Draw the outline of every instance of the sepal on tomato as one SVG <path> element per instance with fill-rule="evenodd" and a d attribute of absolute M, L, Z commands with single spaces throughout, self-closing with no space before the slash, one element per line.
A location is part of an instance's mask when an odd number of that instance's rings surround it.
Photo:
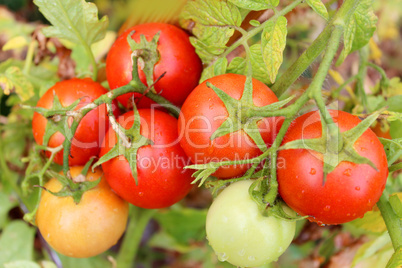
<path fill-rule="evenodd" d="M 134 122 L 132 126 L 128 129 L 123 128 L 113 117 L 111 117 L 113 130 L 116 132 L 117 142 L 112 149 L 111 149 L 97 161 L 94 165 L 94 168 L 118 156 L 123 155 L 127 160 L 130 166 L 131 172 L 137 186 L 138 185 L 137 170 L 137 153 L 140 148 L 147 145 L 152 145 L 153 141 L 147 138 L 140 134 L 141 124 L 141 119 L 139 113 L 135 104 L 133 104 L 134 118 Z"/>
<path fill-rule="evenodd" d="M 136 67 L 139 63 L 140 67 L 145 74 L 147 83 L 153 93 L 156 93 L 155 89 L 151 86 L 154 84 L 154 65 L 159 61 L 160 57 L 159 53 L 157 48 L 160 35 L 160 31 L 153 36 L 152 40 L 148 42 L 143 34 L 140 37 L 140 43 L 135 42 L 132 36 L 133 32 L 127 36 L 127 40 L 129 44 L 132 51 L 133 67 L 133 72 L 137 73 L 135 76 L 133 73 L 133 78 L 138 77 L 138 71 Z M 137 59 L 139 62 L 135 62 Z"/>
<path fill-rule="evenodd" d="M 293 97 L 261 107 L 254 106 L 253 97 L 253 88 L 251 76 L 247 76 L 244 86 L 243 94 L 240 100 L 233 98 L 225 92 L 209 82 L 205 84 L 212 89 L 225 105 L 228 113 L 228 117 L 215 132 L 211 135 L 210 140 L 212 140 L 237 131 L 242 130 L 247 133 L 262 152 L 265 152 L 268 148 L 262 137 L 257 124 L 258 121 L 264 118 L 264 117 L 258 115 L 260 111 L 274 111 L 279 109 L 289 102 Z"/>
<path fill-rule="evenodd" d="M 323 184 L 325 184 L 326 175 L 333 171 L 342 161 L 352 162 L 358 164 L 367 164 L 377 171 L 378 169 L 373 162 L 369 159 L 360 155 L 353 146 L 356 141 L 371 125 L 377 118 L 380 115 L 381 111 L 377 111 L 368 117 L 353 128 L 342 133 L 340 133 L 342 141 L 342 145 L 339 151 L 333 151 L 328 148 L 337 148 L 337 146 L 332 146 L 338 141 L 337 137 L 332 137 L 327 130 L 328 126 L 323 119 L 321 113 L 322 134 L 320 138 L 310 139 L 302 139 L 296 140 L 286 143 L 279 148 L 279 150 L 296 149 L 306 149 L 315 151 L 322 154 L 324 163 L 323 172 L 324 170 Z"/>
<path fill-rule="evenodd" d="M 54 192 L 42 186 L 39 186 L 48 192 L 55 196 L 62 197 L 67 197 L 71 196 L 76 204 L 79 204 L 84 193 L 89 190 L 97 186 L 101 180 L 102 177 L 96 180 L 92 181 L 86 181 L 85 178 L 93 159 L 90 159 L 85 166 L 82 171 L 79 175 L 73 178 L 69 178 L 63 175 L 53 171 L 47 171 L 51 176 L 55 178 L 62 184 L 63 188 L 58 192 Z M 68 176 L 72 176 L 69 173 Z"/>

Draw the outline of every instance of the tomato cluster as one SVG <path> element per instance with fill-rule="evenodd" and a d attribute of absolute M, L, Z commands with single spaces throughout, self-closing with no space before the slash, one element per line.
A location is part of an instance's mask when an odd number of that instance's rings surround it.
<path fill-rule="evenodd" d="M 153 102 L 139 94 L 135 95 L 139 109 L 140 123 L 140 136 L 151 141 L 149 145 L 139 147 L 134 159 L 138 173 L 134 176 L 128 160 L 121 154 L 102 164 L 103 171 L 98 170 L 93 174 L 88 173 L 87 182 L 102 177 L 100 184 L 84 193 L 80 202 L 76 205 L 71 197 L 61 197 L 51 194 L 63 188 L 57 179 L 51 179 L 44 187 L 47 191 L 43 192 L 36 219 L 39 229 L 46 240 L 54 249 L 63 254 L 77 258 L 94 256 L 106 250 L 116 243 L 125 230 L 128 213 L 127 202 L 142 208 L 152 209 L 168 207 L 181 200 L 191 189 L 191 171 L 183 169 L 190 162 L 178 142 L 177 119 L 163 111 L 150 109 Z M 88 78 L 75 78 L 54 84 L 39 100 L 36 107 L 57 111 L 78 102 L 74 110 L 78 113 L 65 116 L 54 115 L 46 117 L 39 112 L 35 112 L 32 124 L 34 138 L 38 144 L 53 148 L 62 145 L 66 137 L 72 140 L 69 158 L 70 176 L 74 178 L 87 162 L 94 157 L 101 157 L 113 150 L 125 150 L 118 141 L 116 133 L 111 126 L 106 104 L 102 104 L 81 117 L 75 134 L 70 133 L 70 128 L 82 108 L 108 92 L 104 87 Z M 158 45 L 159 60 L 154 67 L 154 79 L 164 74 L 164 78 L 154 85 L 155 90 L 174 104 L 181 105 L 187 96 L 198 83 L 202 69 L 201 61 L 189 41 L 188 35 L 182 30 L 173 25 L 153 23 L 133 27 L 116 40 L 108 55 L 106 62 L 107 79 L 112 90 L 131 82 L 132 67 L 131 50 L 126 38 L 131 33 L 131 38 L 137 42 L 142 34 L 149 40 L 157 33 L 160 33 Z M 113 100 L 111 104 L 113 114 L 118 124 L 127 129 L 133 125 L 135 112 L 129 111 L 120 116 L 117 101 Z M 132 110 L 132 94 L 126 94 L 116 98 L 120 103 Z M 54 162 L 63 165 L 63 149 L 54 156 Z M 146 77 L 140 66 L 138 71 L 141 81 L 146 85 Z M 128 142 L 136 147 L 136 139 L 127 136 Z M 51 153 L 48 149 L 45 156 L 50 157 Z"/>
<path fill-rule="evenodd" d="M 91 177 L 103 177 L 99 185 L 86 192 L 79 204 L 75 205 L 71 197 L 57 197 L 45 191 L 42 196 L 36 221 L 42 234 L 51 246 L 61 253 L 76 257 L 86 257 L 98 254 L 113 245 L 123 233 L 127 219 L 127 202 L 145 209 L 166 208 L 180 201 L 190 191 L 193 171 L 184 167 L 193 164 L 205 164 L 224 161 L 246 161 L 262 155 L 272 145 L 283 123 L 283 117 L 262 117 L 250 122 L 241 113 L 252 107 L 262 107 L 278 102 L 274 92 L 262 82 L 252 79 L 251 107 L 229 107 L 219 94 L 235 102 L 243 99 L 247 85 L 246 76 L 237 74 L 225 74 L 213 77 L 198 85 L 202 69 L 202 64 L 184 31 L 172 25 L 153 23 L 135 26 L 123 33 L 116 41 L 109 52 L 106 62 L 107 79 L 112 91 L 128 84 L 132 79 L 133 66 L 132 51 L 127 39 L 131 38 L 138 43 L 143 35 L 149 42 L 156 33 L 160 34 L 157 46 L 160 60 L 154 65 L 153 80 L 160 78 L 154 85 L 155 92 L 181 108 L 178 120 L 165 111 L 151 109 L 152 101 L 139 93 L 127 93 L 116 98 L 127 109 L 121 116 L 116 102 L 112 102 L 113 119 L 109 118 L 105 103 L 100 105 L 82 118 L 73 137 L 69 161 L 72 176 L 85 164 L 93 157 L 102 158 L 102 171 L 98 170 Z M 340 224 L 362 216 L 377 202 L 384 188 L 388 173 L 386 156 L 380 142 L 371 130 L 367 130 L 353 143 L 354 150 L 361 156 L 369 159 L 376 167 L 343 160 L 323 179 L 324 155 L 309 149 L 288 149 L 279 151 L 278 156 L 285 165 L 276 171 L 280 196 L 292 210 L 286 206 L 282 208 L 292 217 L 297 213 L 321 224 Z M 291 242 L 295 233 L 295 223 L 272 215 L 263 216 L 257 203 L 250 197 L 249 190 L 253 180 L 248 179 L 232 184 L 221 192 L 212 204 L 208 213 L 206 227 L 209 243 L 220 259 L 241 267 L 258 266 L 274 261 L 284 252 Z M 37 106 L 47 109 L 65 107 L 79 100 L 76 111 L 108 92 L 100 84 L 89 79 L 75 79 L 57 83 L 42 96 Z M 285 136 L 282 144 L 297 140 L 320 138 L 322 129 L 320 112 L 312 112 L 301 116 L 292 123 Z M 62 144 L 66 137 L 57 129 L 59 119 L 34 113 L 33 130 L 36 142 L 53 148 Z M 242 177 L 252 165 L 248 163 L 222 166 L 210 173 L 218 179 L 230 179 Z M 331 115 L 342 133 L 355 127 L 361 120 L 347 113 L 330 111 Z M 51 191 L 58 191 L 62 187 L 56 179 L 52 179 L 44 187 Z M 138 74 L 142 83 L 149 87 L 145 73 L 139 63 Z M 214 137 L 225 121 L 229 130 L 223 135 Z M 58 165 L 63 163 L 63 151 L 53 159 Z M 129 131 L 133 126 L 139 130 L 136 135 Z M 101 236 L 100 232 L 106 229 L 108 237 Z M 253 136 L 249 128 L 251 124 L 255 124 Z M 74 118 L 66 118 L 69 125 Z M 68 128 L 63 132 L 68 137 Z"/>

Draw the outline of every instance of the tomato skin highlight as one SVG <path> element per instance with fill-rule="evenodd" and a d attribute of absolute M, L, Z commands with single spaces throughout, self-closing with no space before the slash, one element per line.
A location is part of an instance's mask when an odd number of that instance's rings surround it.
<path fill-rule="evenodd" d="M 106 61 L 106 69 L 107 79 L 111 88 L 114 89 L 128 84 L 132 78 L 132 61 L 131 56 L 132 52 L 127 40 L 128 35 L 133 31 L 132 38 L 138 43 L 141 35 L 144 35 L 148 41 L 152 40 L 153 36 L 159 32 L 158 50 L 160 55 L 159 61 L 155 64 L 154 71 L 154 80 L 158 78 L 165 72 L 165 76 L 156 83 L 154 87 L 157 92 L 177 106 L 181 106 L 188 95 L 198 84 L 202 70 L 202 63 L 190 42 L 189 37 L 184 31 L 177 27 L 169 24 L 159 23 L 149 23 L 147 24 L 137 25 L 125 31 L 115 42 L 108 53 Z M 151 108 L 152 101 L 143 96 L 137 104 L 137 108 Z M 126 107 L 130 107 L 129 102 L 133 93 L 128 93 L 116 98 Z M 139 68 L 139 75 L 142 82 L 147 85 L 146 78 L 143 71 Z M 134 94 L 137 97 L 141 97 L 141 94 Z"/>
<path fill-rule="evenodd" d="M 84 165 L 93 156 L 99 155 L 100 146 L 105 134 L 109 127 L 106 105 L 104 104 L 86 114 L 81 120 L 73 137 L 69 160 L 69 166 Z M 50 109 L 53 105 L 54 94 L 58 95 L 61 105 L 65 107 L 70 105 L 78 99 L 82 98 L 76 110 L 93 101 L 108 91 L 98 83 L 89 78 L 82 79 L 75 78 L 58 82 L 43 95 L 37 103 L 37 107 Z M 33 134 L 36 143 L 42 145 L 46 127 L 47 119 L 39 113 L 35 112 L 33 118 L 32 124 Z M 53 148 L 57 147 L 63 143 L 65 138 L 60 132 L 53 134 L 50 138 L 47 146 Z M 63 149 L 54 157 L 54 162 L 61 165 L 63 164 Z M 113 101 L 112 109 L 116 117 L 119 113 L 116 101 Z M 46 152 L 48 158 L 51 152 Z"/>
<path fill-rule="evenodd" d="M 233 183 L 222 191 L 214 201 L 208 211 L 206 225 L 206 231 L 209 243 L 221 261 L 226 261 L 238 267 L 255 267 L 275 261 L 289 246 L 295 234 L 296 224 L 297 223 L 280 219 L 274 216 L 264 217 L 260 212 L 256 203 L 250 198 L 248 190 L 253 181 L 250 180 Z M 290 209 L 283 207 L 288 214 L 295 214 Z"/>
<path fill-rule="evenodd" d="M 182 168 L 190 163 L 188 159 L 178 142 L 177 125 L 177 119 L 166 113 L 158 110 L 142 109 L 138 109 L 141 119 L 141 134 L 155 143 L 152 145 L 147 145 L 139 148 L 137 155 L 137 165 L 138 185 L 136 185 L 127 159 L 123 156 L 116 157 L 102 164 L 106 179 L 114 191 L 125 200 L 136 206 L 149 209 L 162 208 L 168 207 L 178 202 L 189 192 L 192 187 L 192 171 Z M 116 134 L 111 127 L 105 137 L 103 145 L 101 150 L 100 157 L 107 153 L 117 142 Z M 118 121 L 126 130 L 132 126 L 134 119 L 134 113 L 131 111 L 124 114 L 118 118 Z"/>
<path fill-rule="evenodd" d="M 128 217 L 128 203 L 123 200 L 114 193 L 109 186 L 103 177 L 98 185 L 84 193 L 81 200 L 78 204 L 75 204 L 72 197 L 57 197 L 46 191 L 43 190 L 36 217 L 36 223 L 42 235 L 49 245 L 58 252 L 69 257 L 80 258 L 88 258 L 99 254 L 107 250 L 117 242 L 124 232 Z M 45 184 L 45 188 L 54 192 L 61 190 L 62 185 L 58 180 L 53 178 Z M 100 168 L 95 170 L 95 173 L 88 171 L 86 178 L 87 182 L 99 179 L 103 174 Z M 82 170 L 83 166 L 75 166 L 70 169 L 71 175 L 75 178 Z"/>
<path fill-rule="evenodd" d="M 179 123 L 178 127 L 180 136 L 180 144 L 193 163 L 198 164 L 204 164 L 212 161 L 241 160 L 256 157 L 262 153 L 251 138 L 242 130 L 231 133 L 215 139 L 211 142 L 210 138 L 215 131 L 225 121 L 228 116 L 227 109 L 222 101 L 211 88 L 207 87 L 206 83 L 209 82 L 222 90 L 228 94 L 233 98 L 240 99 L 243 93 L 246 76 L 235 74 L 224 74 L 212 78 L 205 81 L 195 88 L 186 100 L 182 107 L 179 118 Z M 259 130 L 265 143 L 270 147 L 283 122 L 283 118 L 272 118 L 263 118 L 258 122 Z M 274 93 L 264 84 L 257 80 L 253 79 L 253 101 L 256 106 L 263 106 L 279 101 Z M 212 175 L 221 178 L 229 178 L 241 175 L 251 166 L 250 165 L 241 165 L 221 167 Z"/>
<path fill-rule="evenodd" d="M 323 186 L 323 163 L 321 154 L 305 149 L 291 149 L 278 151 L 278 161 L 283 163 L 283 167 L 278 167 L 277 174 L 279 186 L 279 193 L 287 204 L 298 213 L 302 215 L 310 215 L 309 220 L 322 224 L 341 224 L 363 216 L 367 211 L 371 210 L 382 194 L 388 176 L 387 159 L 382 145 L 374 133 L 369 128 L 355 142 L 354 147 L 359 154 L 371 160 L 377 168 L 378 172 L 367 164 L 357 164 L 349 162 L 341 162 L 333 171 L 328 174 Z M 283 140 L 283 144 L 298 139 L 308 139 L 321 137 L 321 125 L 319 112 L 315 111 L 303 115 L 294 120 Z M 357 117 L 342 111 L 330 110 L 330 113 L 341 132 L 347 131 L 357 125 L 360 121 Z"/>

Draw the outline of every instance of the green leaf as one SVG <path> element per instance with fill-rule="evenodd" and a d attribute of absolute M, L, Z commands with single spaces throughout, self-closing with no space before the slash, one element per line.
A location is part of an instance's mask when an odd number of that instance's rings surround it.
<path fill-rule="evenodd" d="M 16 220 L 10 223 L 3 231 L 0 238 L 0 266 L 13 261 L 32 260 L 33 258 L 33 245 L 35 232 L 35 228 L 31 227 L 26 223 L 20 220 Z"/>
<path fill-rule="evenodd" d="M 263 57 L 261 46 L 261 44 L 255 44 L 250 47 L 250 52 L 251 52 L 250 56 L 249 54 L 252 67 L 252 77 L 262 82 L 267 84 L 271 82 L 269 71 Z"/>
<path fill-rule="evenodd" d="M 205 64 L 207 63 L 224 52 L 226 48 L 226 44 L 234 32 L 233 26 L 240 26 L 242 21 L 242 15 L 237 7 L 231 3 L 224 0 L 220 1 L 210 0 L 196 0 L 194 1 L 188 1 L 181 14 L 181 22 L 183 26 L 190 21 L 195 24 L 193 32 L 196 38 L 192 37 L 191 36 L 190 41 L 195 48 L 197 53 Z"/>
<path fill-rule="evenodd" d="M 1 203 L 0 210 L 0 229 L 3 227 L 6 222 L 8 218 L 8 213 L 10 209 L 17 205 L 17 200 L 14 200 L 2 190 L 2 192 L 0 192 L 0 205 Z"/>
<path fill-rule="evenodd" d="M 321 0 L 306 0 L 307 4 L 319 15 L 325 19 L 327 22 L 329 19 L 329 15 L 327 10 L 325 6 L 322 2 Z"/>
<path fill-rule="evenodd" d="M 204 69 L 201 76 L 199 83 L 200 81 L 200 83 L 208 79 L 218 75 L 224 74 L 226 73 L 227 65 L 228 63 L 226 58 L 224 57 L 222 58 L 220 58 L 211 65 Z"/>
<path fill-rule="evenodd" d="M 386 266 L 386 268 L 398 268 L 402 267 L 402 248 L 400 248 L 395 251 L 395 252 L 389 260 L 389 261 Z"/>
<path fill-rule="evenodd" d="M 372 0 L 361 0 L 358 5 L 354 13 L 350 19 L 345 25 L 344 38 L 344 47 L 338 59 L 336 64 L 339 66 L 350 53 L 359 49 L 366 45 L 369 41 L 373 34 L 376 28 L 377 17 L 374 13 L 372 5 Z"/>
<path fill-rule="evenodd" d="M 392 207 L 392 208 L 397 216 L 401 219 L 402 219 L 402 203 L 400 198 L 398 194 L 394 194 L 389 197 L 389 201 Z"/>
<path fill-rule="evenodd" d="M 390 239 L 389 235 L 386 231 L 385 233 L 374 240 L 367 243 L 360 247 L 355 256 L 352 263 L 351 267 L 353 267 L 357 264 L 363 260 L 368 258 L 372 256 L 378 251 L 391 242 Z"/>
<path fill-rule="evenodd" d="M 178 208 L 174 207 L 170 210 L 162 211 L 159 213 L 155 214 L 155 218 L 161 226 L 162 230 L 173 237 L 179 244 L 186 245 L 191 241 L 202 241 L 205 237 L 205 222 L 206 218 L 207 210 L 202 210 L 186 208 Z"/>
<path fill-rule="evenodd" d="M 104 38 L 109 22 L 107 17 L 105 16 L 99 20 L 97 6 L 93 3 L 89 3 L 84 0 L 34 0 L 34 3 L 38 6 L 40 11 L 52 25 L 42 30 L 44 34 L 49 37 L 55 37 L 68 40 L 78 44 L 85 44 L 90 45 Z"/>
<path fill-rule="evenodd" d="M 11 262 L 4 264 L 4 268 L 41 268 L 41 266 L 35 262 L 31 261 L 15 261 Z M 57 266 L 55 265 L 52 267 L 56 268 Z M 48 267 L 50 268 L 49 265 Z"/>
<path fill-rule="evenodd" d="M 255 27 L 261 26 L 260 25 L 261 23 L 257 20 L 251 20 L 249 21 L 250 25 L 251 25 Z"/>
<path fill-rule="evenodd" d="M 31 98 L 34 94 L 34 88 L 32 84 L 22 72 L 21 69 L 15 66 L 10 66 L 5 72 L 5 73 L 0 75 L 0 86 L 6 95 L 8 95 L 13 92 L 17 94 L 23 102 Z"/>
<path fill-rule="evenodd" d="M 280 66 L 281 66 L 283 59 L 283 52 L 286 45 L 287 25 L 287 21 L 284 16 L 280 16 L 274 21 L 268 21 L 262 33 L 261 40 L 263 59 L 267 67 L 268 72 L 271 83 L 274 83 Z"/>
<path fill-rule="evenodd" d="M 13 38 L 12 38 L 6 42 L 2 48 L 3 51 L 11 50 L 26 47 L 29 43 L 28 38 L 24 36 L 17 36 Z"/>
<path fill-rule="evenodd" d="M 244 58 L 238 57 L 236 57 L 232 59 L 232 60 L 229 64 L 228 68 L 227 69 L 227 73 L 241 74 L 245 74 L 244 73 L 246 66 L 246 61 Z"/>
<path fill-rule="evenodd" d="M 366 212 L 363 218 L 359 218 L 350 222 L 346 224 L 350 225 L 354 226 L 353 227 L 361 229 L 365 231 L 376 233 L 381 233 L 387 230 L 385 223 L 381 215 L 381 212 L 377 210 L 377 211 L 371 210 L 373 211 L 370 211 Z"/>
<path fill-rule="evenodd" d="M 261 44 L 255 44 L 250 47 L 250 55 L 249 55 L 252 68 L 252 77 L 262 82 L 267 84 L 271 81 L 266 63 L 264 61 L 261 46 Z M 247 63 L 245 59 L 240 57 L 235 57 L 229 64 L 227 72 L 229 73 L 244 74 L 246 71 Z"/>
<path fill-rule="evenodd" d="M 112 267 L 112 265 L 104 256 L 100 255 L 95 257 L 87 258 L 76 258 L 68 257 L 64 255 L 60 254 L 58 254 L 59 257 L 63 265 L 63 268 L 75 268 L 80 267 L 91 268 L 108 267 Z"/>
<path fill-rule="evenodd" d="M 262 10 L 270 9 L 275 7 L 279 4 L 279 0 L 228 0 L 237 6 L 244 9 L 257 11 Z"/>
<path fill-rule="evenodd" d="M 402 138 L 395 139 L 391 140 L 382 138 L 379 138 L 384 147 L 385 152 L 387 157 L 388 165 L 389 166 L 390 166 L 396 161 L 397 161 L 402 154 Z"/>

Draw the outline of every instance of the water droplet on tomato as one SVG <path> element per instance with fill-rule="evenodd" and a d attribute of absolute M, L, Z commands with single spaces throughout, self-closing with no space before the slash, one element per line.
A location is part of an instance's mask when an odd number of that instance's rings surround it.
<path fill-rule="evenodd" d="M 311 175 L 315 175 L 316 174 L 316 170 L 313 168 L 311 168 L 310 173 Z"/>
<path fill-rule="evenodd" d="M 359 188 L 361 187 L 357 186 L 356 185 L 355 190 L 359 191 L 361 189 Z"/>
<path fill-rule="evenodd" d="M 330 210 L 330 206 L 328 205 L 324 207 L 324 211 L 329 211 Z"/>
<path fill-rule="evenodd" d="M 347 169 L 343 172 L 343 175 L 348 176 L 348 177 L 351 176 L 351 169 L 349 168 Z"/>
<path fill-rule="evenodd" d="M 351 214 L 349 213 L 348 212 L 346 216 L 349 217 L 350 217 Z"/>
<path fill-rule="evenodd" d="M 253 256 L 249 256 L 248 259 L 250 261 L 255 261 L 255 257 Z"/>
<path fill-rule="evenodd" d="M 372 203 L 371 199 L 369 199 L 367 205 L 368 207 L 372 207 Z"/>
<path fill-rule="evenodd" d="M 141 197 L 145 194 L 142 192 L 140 192 L 137 194 Z"/>
<path fill-rule="evenodd" d="M 296 179 L 300 178 L 298 177 L 300 176 L 296 176 Z"/>
<path fill-rule="evenodd" d="M 227 260 L 228 258 L 227 254 L 223 252 L 224 253 L 217 253 L 217 254 L 219 261 L 223 262 Z"/>
<path fill-rule="evenodd" d="M 370 141 L 373 145 L 374 141 L 374 140 L 370 140 Z"/>
<path fill-rule="evenodd" d="M 239 257 L 240 256 L 244 256 L 245 254 L 245 249 L 244 248 L 242 249 L 239 251 L 238 252 Z"/>
<path fill-rule="evenodd" d="M 356 215 L 356 213 L 353 213 L 352 216 L 355 217 Z"/>

